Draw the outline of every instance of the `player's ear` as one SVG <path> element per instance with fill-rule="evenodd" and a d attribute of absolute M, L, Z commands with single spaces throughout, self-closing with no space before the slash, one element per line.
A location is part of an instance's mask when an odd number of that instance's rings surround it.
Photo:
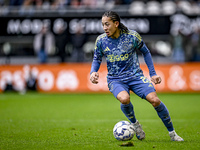
<path fill-rule="evenodd" d="M 119 21 L 115 21 L 115 26 L 118 27 L 119 25 Z"/>

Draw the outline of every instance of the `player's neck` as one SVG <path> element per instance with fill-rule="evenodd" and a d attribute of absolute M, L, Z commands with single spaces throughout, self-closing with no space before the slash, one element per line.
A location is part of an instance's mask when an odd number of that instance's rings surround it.
<path fill-rule="evenodd" d="M 120 36 L 121 30 L 119 29 L 117 29 L 113 35 L 111 37 L 112 39 L 116 39 Z"/>

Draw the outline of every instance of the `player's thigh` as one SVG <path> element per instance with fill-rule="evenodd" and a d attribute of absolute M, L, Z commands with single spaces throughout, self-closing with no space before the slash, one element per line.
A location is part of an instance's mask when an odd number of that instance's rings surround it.
<path fill-rule="evenodd" d="M 137 95 L 142 98 L 145 99 L 146 99 L 146 96 L 150 93 L 155 92 L 155 89 L 153 85 L 149 79 L 143 76 L 139 76 L 141 77 L 137 77 L 136 79 L 129 83 L 130 86 L 132 91 Z"/>
<path fill-rule="evenodd" d="M 114 81 L 108 84 L 109 90 L 115 97 L 116 98 L 118 99 L 117 96 L 120 97 L 118 95 L 120 92 L 120 95 L 125 93 L 126 92 L 122 92 L 122 91 L 126 91 L 127 94 L 128 93 L 129 96 L 129 89 L 127 85 L 122 82 L 117 82 L 119 81 L 116 82 Z"/>

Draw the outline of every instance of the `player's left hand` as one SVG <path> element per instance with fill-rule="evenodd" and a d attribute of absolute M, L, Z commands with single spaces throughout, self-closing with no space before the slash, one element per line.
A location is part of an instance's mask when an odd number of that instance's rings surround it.
<path fill-rule="evenodd" d="M 98 72 L 92 72 L 92 74 L 90 76 L 90 81 L 94 84 L 98 84 L 99 74 Z"/>
<path fill-rule="evenodd" d="M 160 76 L 156 75 L 151 77 L 151 81 L 156 84 L 160 84 L 162 80 Z"/>

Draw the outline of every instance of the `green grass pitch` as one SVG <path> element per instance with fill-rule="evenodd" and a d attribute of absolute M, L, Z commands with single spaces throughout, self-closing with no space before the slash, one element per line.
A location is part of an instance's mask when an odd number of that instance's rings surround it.
<path fill-rule="evenodd" d="M 132 94 L 131 95 L 131 100 L 134 106 L 135 112 L 137 118 L 143 126 L 143 129 L 146 133 L 146 139 L 142 141 L 137 140 L 136 136 L 131 140 L 135 146 L 129 147 L 119 146 L 126 142 L 116 140 L 113 135 L 112 130 L 114 126 L 118 121 L 127 120 L 120 109 L 120 103 L 116 100 L 112 94 L 51 94 L 29 93 L 22 95 L 15 93 L 0 94 L 0 150 L 107 150 L 130 149 L 136 149 L 140 150 L 144 149 L 171 150 L 175 150 L 179 149 L 184 150 L 200 150 L 200 94 L 158 94 L 159 98 L 163 101 L 168 108 L 176 131 L 185 141 L 183 142 L 171 142 L 166 129 L 158 117 L 156 112 L 149 103 Z"/>

